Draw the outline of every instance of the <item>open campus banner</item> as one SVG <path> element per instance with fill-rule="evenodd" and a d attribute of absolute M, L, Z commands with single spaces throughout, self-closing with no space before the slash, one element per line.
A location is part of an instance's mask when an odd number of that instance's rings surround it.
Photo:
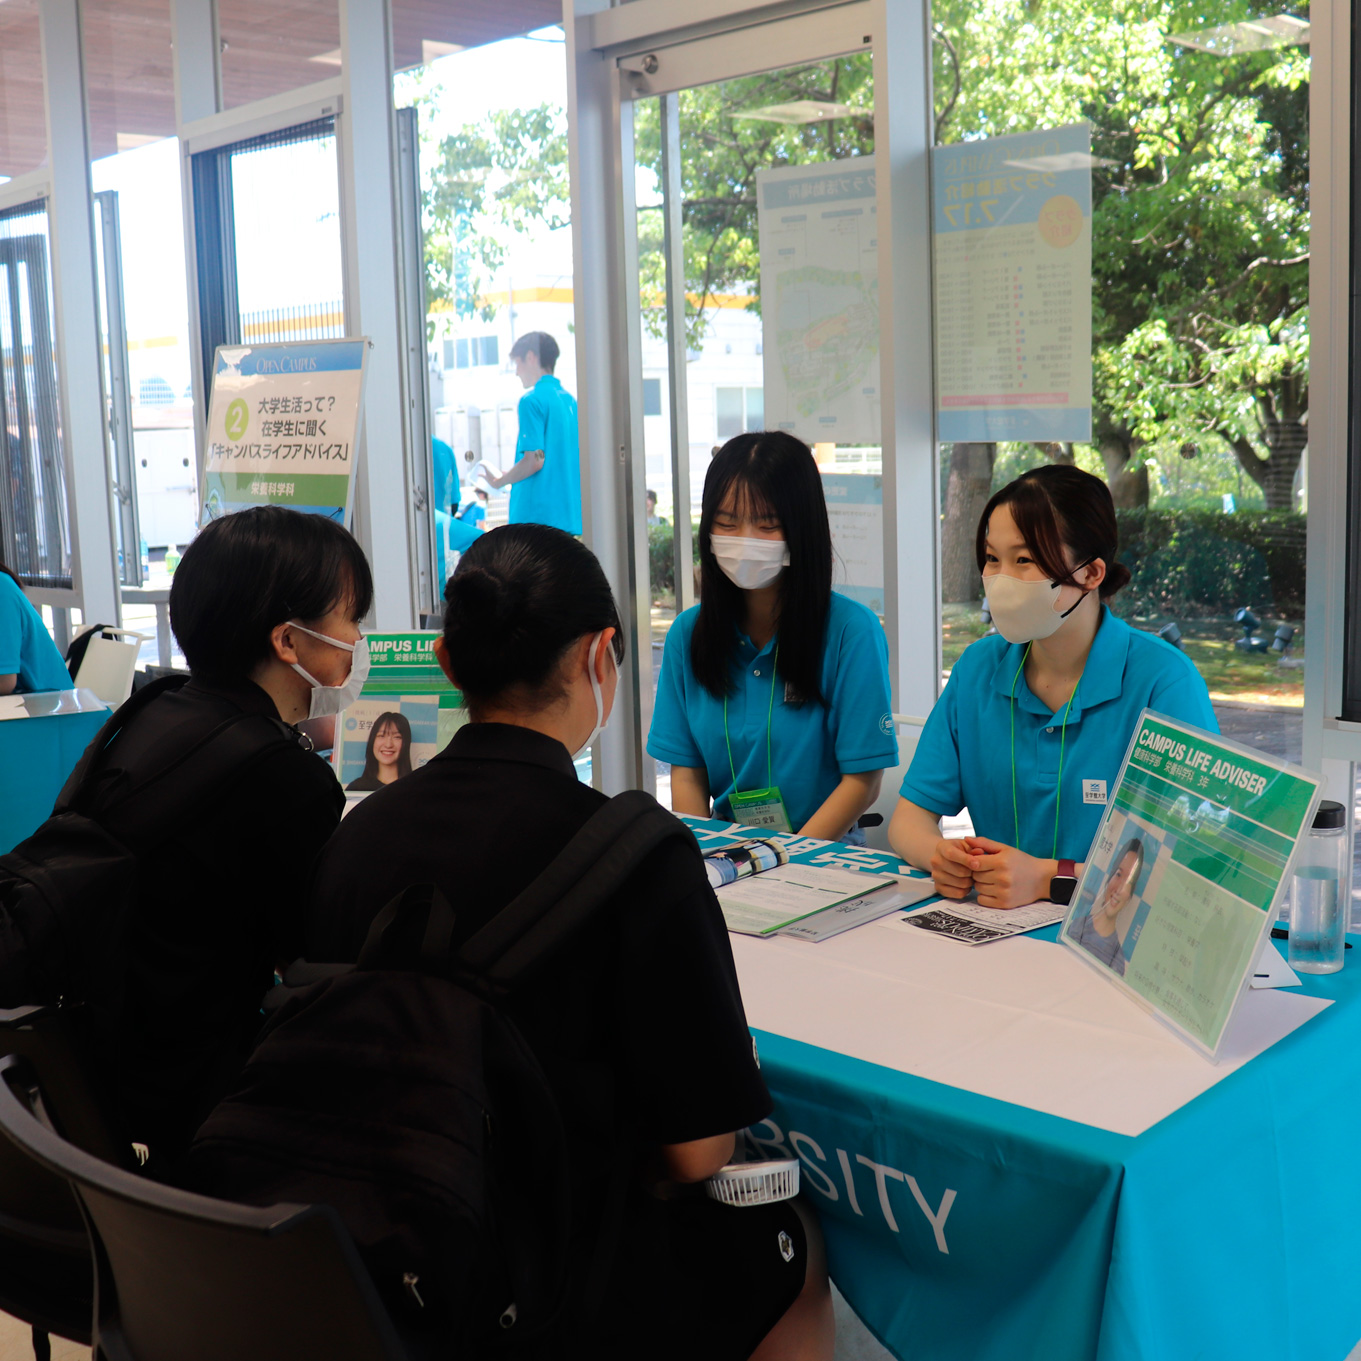
<path fill-rule="evenodd" d="M 950 144 L 932 150 L 938 436 L 941 441 L 1087 441 L 1091 435 L 1091 183 L 1090 127 L 1084 124 Z"/>
<path fill-rule="evenodd" d="M 208 420 L 202 523 L 254 505 L 276 504 L 346 522 L 350 509 L 357 436 L 361 418 L 369 341 L 363 338 L 275 344 L 219 346 L 215 354 Z"/>
<path fill-rule="evenodd" d="M 433 654 L 438 632 L 372 633 L 367 638 L 371 670 L 360 697 L 339 716 L 332 758 L 336 773 L 348 792 L 370 792 L 378 787 L 380 766 L 385 765 L 399 777 L 420 768 L 443 749 L 468 716 L 461 693 L 450 684 Z"/>
<path fill-rule="evenodd" d="M 836 161 L 758 170 L 756 180 L 764 368 L 764 417 L 767 428 L 790 431 L 809 443 L 878 444 L 880 440 L 879 318 L 875 168 L 873 156 L 857 156 Z"/>
<path fill-rule="evenodd" d="M 1299 838 L 1311 827 L 1322 781 L 1316 776 L 1192 726 L 1144 711 L 1061 931 L 1060 940 L 1204 1054 L 1216 1058 L 1265 936 L 1275 918 Z"/>

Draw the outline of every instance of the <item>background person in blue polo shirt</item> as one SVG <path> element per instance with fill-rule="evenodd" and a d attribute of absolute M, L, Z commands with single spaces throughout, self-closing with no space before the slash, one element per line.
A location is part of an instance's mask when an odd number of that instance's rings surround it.
<path fill-rule="evenodd" d="M 0 560 L 0 695 L 72 688 L 71 679 L 60 653 L 47 630 L 39 613 L 26 597 L 16 576 Z"/>
<path fill-rule="evenodd" d="M 705 481 L 700 528 L 701 603 L 679 615 L 668 634 L 648 744 L 649 754 L 672 765 L 672 806 L 679 813 L 727 818 L 755 827 L 844 840 L 878 795 L 882 771 L 897 764 L 896 733 L 890 710 L 887 644 L 875 614 L 832 590 L 832 546 L 822 483 L 809 447 L 783 431 L 739 435 L 712 459 Z"/>
<path fill-rule="evenodd" d="M 1118 530 L 1109 490 L 1101 480 L 1071 465 L 1050 465 L 1030 471 L 991 497 L 979 524 L 976 552 L 996 632 L 966 648 L 925 725 L 890 826 L 890 843 L 903 858 L 932 873 L 938 892 L 958 899 L 974 887 L 983 906 L 1012 907 L 1047 898 L 1067 903 L 1112 791 L 1139 716 L 1144 708 L 1218 732 L 1206 686 L 1190 659 L 1155 635 L 1131 628 L 1103 604 L 1129 580 L 1129 569 L 1117 562 Z M 938 819 L 968 807 L 976 835 L 966 839 L 942 839 Z"/>
<path fill-rule="evenodd" d="M 543 523 L 580 536 L 582 529 L 577 403 L 553 374 L 560 350 L 553 338 L 545 332 L 529 332 L 517 339 L 509 353 L 522 384 L 528 389 L 518 405 L 519 433 L 516 450 L 517 461 L 510 470 L 496 475 L 488 470 L 487 479 L 494 488 L 511 486 L 508 523 Z"/>

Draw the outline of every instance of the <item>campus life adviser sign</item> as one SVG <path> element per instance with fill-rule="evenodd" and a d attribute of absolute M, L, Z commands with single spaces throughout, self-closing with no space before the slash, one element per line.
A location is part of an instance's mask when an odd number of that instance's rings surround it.
<path fill-rule="evenodd" d="M 952 144 L 932 150 L 938 436 L 941 441 L 1087 441 L 1091 435 L 1091 180 L 1090 127 L 1083 124 Z"/>
<path fill-rule="evenodd" d="M 1322 785 L 1317 776 L 1192 726 L 1144 711 L 1061 931 L 1060 941 L 1209 1058 L 1215 1059 L 1265 937 L 1274 921 L 1299 839 L 1310 828 Z"/>
<path fill-rule="evenodd" d="M 369 340 L 360 338 L 279 344 L 220 346 L 215 354 L 208 420 L 202 523 L 255 505 L 274 504 L 320 514 L 345 524 L 350 510 L 357 435 L 361 418 Z"/>

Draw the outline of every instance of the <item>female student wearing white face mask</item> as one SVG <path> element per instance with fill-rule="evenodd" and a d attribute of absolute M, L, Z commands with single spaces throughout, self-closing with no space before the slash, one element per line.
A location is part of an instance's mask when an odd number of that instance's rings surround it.
<path fill-rule="evenodd" d="M 890 827 L 890 842 L 902 857 L 931 872 L 942 895 L 959 899 L 975 887 L 982 905 L 1009 908 L 1046 898 L 1067 903 L 1116 781 L 1139 715 L 1145 708 L 1218 732 L 1206 687 L 1190 658 L 1154 635 L 1130 628 L 1104 604 L 1129 580 L 1129 569 L 1116 561 L 1119 531 L 1106 483 L 1070 465 L 1052 465 L 1030 471 L 992 496 L 980 520 L 975 551 L 997 635 L 978 640 L 962 654 L 922 733 Z M 965 839 L 942 839 L 938 819 L 968 807 L 976 835 Z"/>
<path fill-rule="evenodd" d="M 763 432 L 734 437 L 712 460 L 706 477 L 700 526 L 701 604 L 679 616 L 668 634 L 648 744 L 649 754 L 672 765 L 672 805 L 678 813 L 726 818 L 756 827 L 835 839 L 857 836 L 856 821 L 877 798 L 882 770 L 897 763 L 897 743 L 890 702 L 886 639 L 872 611 L 832 590 L 832 546 L 822 483 L 809 447 L 785 432 Z"/>

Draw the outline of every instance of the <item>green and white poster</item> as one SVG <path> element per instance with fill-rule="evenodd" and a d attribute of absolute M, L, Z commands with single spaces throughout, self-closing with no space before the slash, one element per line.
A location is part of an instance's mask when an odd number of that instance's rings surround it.
<path fill-rule="evenodd" d="M 357 437 L 361 418 L 369 341 L 361 338 L 247 346 L 220 346 L 215 354 L 208 420 L 202 523 L 255 505 L 274 504 L 325 515 L 344 524 L 349 513 Z"/>
<path fill-rule="evenodd" d="M 339 716 L 332 758 L 336 772 L 347 793 L 369 793 L 420 768 L 441 751 L 468 717 L 461 693 L 451 685 L 434 656 L 434 645 L 439 632 L 373 633 L 367 637 L 371 671 L 359 699 Z"/>
<path fill-rule="evenodd" d="M 1273 922 L 1299 838 L 1311 824 L 1322 783 L 1317 776 L 1197 728 L 1144 711 L 1060 935 L 1061 941 L 1205 1054 L 1215 1058 L 1266 933 Z"/>

